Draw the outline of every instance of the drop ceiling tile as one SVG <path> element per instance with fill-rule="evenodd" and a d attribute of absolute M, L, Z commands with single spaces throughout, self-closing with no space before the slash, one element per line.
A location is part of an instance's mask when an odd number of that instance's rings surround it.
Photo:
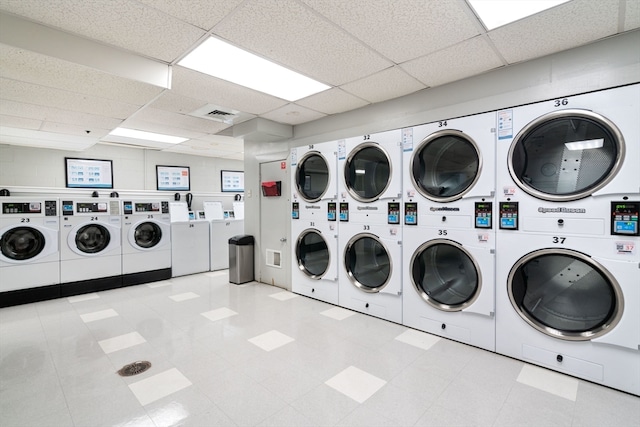
<path fill-rule="evenodd" d="M 140 105 L 145 104 L 161 93 L 163 89 L 152 85 L 112 75 L 87 67 L 44 55 L 0 44 L 0 61 L 3 65 L 0 71 L 0 77 L 27 82 L 53 88 Z"/>
<path fill-rule="evenodd" d="M 336 114 L 362 107 L 369 103 L 338 88 L 333 88 L 300 100 L 295 102 L 296 104 L 327 114 Z"/>
<path fill-rule="evenodd" d="M 268 113 L 261 115 L 261 117 L 275 122 L 293 125 L 299 124 L 315 120 L 323 117 L 326 115 L 315 111 L 311 110 L 296 104 L 291 103 Z"/>
<path fill-rule="evenodd" d="M 122 123 L 121 127 L 138 130 L 186 138 L 198 138 L 205 134 L 204 133 L 176 126 L 172 122 L 166 123 L 159 123 L 151 122 L 140 119 L 136 116 L 133 117 L 126 120 Z"/>
<path fill-rule="evenodd" d="M 90 130 L 95 128 L 110 129 L 118 127 L 123 120 L 116 118 L 90 114 L 79 112 L 21 102 L 10 101 L 4 99 L 0 99 L 0 114 L 44 121 L 71 124 L 80 124 Z M 4 93 L 0 90 L 0 96 Z"/>
<path fill-rule="evenodd" d="M 166 91 L 149 105 L 151 107 L 171 112 L 178 113 L 187 114 L 207 104 L 207 101 L 180 95 L 172 91 Z"/>
<path fill-rule="evenodd" d="M 70 135 L 81 136 L 90 136 L 96 138 L 100 138 L 108 134 L 112 129 L 106 129 L 92 128 L 89 134 L 86 133 L 86 127 L 77 125 L 66 124 L 51 122 L 44 122 L 40 130 L 45 131 Z"/>
<path fill-rule="evenodd" d="M 624 7 L 624 18 L 623 31 L 627 31 L 635 29 L 640 27 L 640 1 L 636 0 L 627 0 Z"/>
<path fill-rule="evenodd" d="M 409 75 L 398 67 L 393 67 L 386 70 L 382 71 L 358 81 L 341 86 L 342 89 L 371 103 L 379 102 L 399 97 L 425 88 L 427 87 Z"/>
<path fill-rule="evenodd" d="M 214 33 L 234 44 L 265 57 L 326 84 L 337 85 L 356 80 L 393 65 L 376 53 L 322 17 L 295 0 L 281 0 L 279 1 L 250 1 L 224 20 L 214 29 Z"/>
<path fill-rule="evenodd" d="M 111 0 L 107 3 L 103 0 L 59 0 L 46 3 L 44 8 L 41 0 L 21 0 L 2 3 L 2 9 L 23 17 L 82 36 L 168 62 L 173 61 L 191 47 L 205 34 L 203 30 L 160 11 L 135 1 L 123 0 Z"/>
<path fill-rule="evenodd" d="M 479 27 L 471 14 L 464 10 L 467 6 L 464 2 L 435 0 L 389 0 L 381 1 L 359 0 L 301 0 L 305 3 L 386 57 L 398 64 L 438 50 L 479 34 Z"/>
<path fill-rule="evenodd" d="M 0 87 L 2 87 L 2 91 L 0 95 L 3 99 L 7 100 L 51 107 L 73 111 L 124 119 L 137 110 L 140 106 L 127 103 L 62 90 L 24 82 L 0 78 Z"/>
<path fill-rule="evenodd" d="M 258 115 L 275 109 L 287 104 L 287 101 L 256 91 L 179 66 L 173 66 L 173 75 L 172 92 L 181 96 L 197 99 L 203 99 L 210 103 L 249 113 Z"/>
<path fill-rule="evenodd" d="M 484 36 L 479 36 L 417 59 L 409 61 L 400 65 L 403 69 L 429 87 L 436 86 L 482 73 L 501 66 L 502 62 L 489 45 Z"/>
<path fill-rule="evenodd" d="M 0 123 L 4 126 L 15 128 L 27 129 L 36 130 L 40 129 L 42 122 L 41 120 L 13 116 L 11 115 L 0 114 Z"/>
<path fill-rule="evenodd" d="M 161 151 L 170 152 L 186 154 L 198 156 L 216 157 L 242 160 L 244 155 L 240 152 L 222 151 L 208 148 L 204 147 L 183 145 L 185 143 L 166 148 Z"/>
<path fill-rule="evenodd" d="M 149 6 L 162 11 L 181 20 L 209 31 L 215 25 L 223 18 L 240 4 L 245 0 L 228 0 L 212 3 L 211 0 L 189 0 L 188 7 L 185 7 L 185 3 L 173 0 L 137 0 Z"/>
<path fill-rule="evenodd" d="M 183 146 L 187 146 L 196 149 L 201 150 L 205 149 L 212 150 L 223 153 L 233 153 L 242 152 L 244 149 L 244 144 L 243 140 L 235 139 L 235 144 L 225 144 L 214 142 L 204 140 L 200 138 L 201 139 L 192 139 L 178 145 Z"/>
<path fill-rule="evenodd" d="M 579 46 L 617 33 L 619 0 L 574 0 L 559 6 L 489 32 L 489 36 L 502 56 L 511 64 L 535 58 Z"/>
<path fill-rule="evenodd" d="M 164 125 L 170 123 L 172 127 L 184 129 L 196 132 L 209 133 L 216 133 L 230 126 L 228 124 L 206 119 L 202 119 L 190 116 L 184 114 L 176 113 L 154 108 L 146 107 L 135 114 L 127 123 L 140 121 Z"/>

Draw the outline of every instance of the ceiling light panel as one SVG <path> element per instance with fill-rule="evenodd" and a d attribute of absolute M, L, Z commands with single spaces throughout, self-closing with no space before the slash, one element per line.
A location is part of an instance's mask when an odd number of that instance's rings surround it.
<path fill-rule="evenodd" d="M 328 86 L 288 69 L 215 38 L 209 38 L 178 63 L 179 65 L 274 96 L 290 101 L 294 101 L 328 89 Z"/>
<path fill-rule="evenodd" d="M 116 128 L 110 132 L 109 135 L 117 136 L 136 139 L 159 142 L 167 143 L 172 144 L 178 144 L 189 139 L 180 137 L 149 132 L 131 129 L 123 128 Z"/>
<path fill-rule="evenodd" d="M 567 2 L 568 0 L 519 0 L 515 1 L 495 0 L 468 0 L 468 1 L 488 31 L 496 28 L 527 17 Z"/>

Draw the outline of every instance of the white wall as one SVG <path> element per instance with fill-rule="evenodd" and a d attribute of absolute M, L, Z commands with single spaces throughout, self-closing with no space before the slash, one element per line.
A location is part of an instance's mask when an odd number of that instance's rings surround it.
<path fill-rule="evenodd" d="M 294 127 L 294 138 L 280 143 L 264 143 L 259 140 L 251 141 L 249 135 L 245 137 L 245 207 L 247 214 L 245 218 L 245 232 L 259 238 L 259 164 L 267 160 L 288 159 L 288 150 L 292 147 L 401 128 L 482 112 L 497 110 L 524 104 L 608 88 L 640 81 L 640 29 L 581 47 L 523 63 L 499 69 L 485 74 L 366 107 L 299 125 Z"/>

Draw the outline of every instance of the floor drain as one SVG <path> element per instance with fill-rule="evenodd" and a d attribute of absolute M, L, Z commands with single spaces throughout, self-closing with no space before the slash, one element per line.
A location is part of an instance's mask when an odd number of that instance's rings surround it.
<path fill-rule="evenodd" d="M 126 365 L 117 372 L 119 375 L 124 377 L 133 376 L 144 372 L 148 370 L 152 366 L 150 362 L 146 361 L 137 361 Z"/>

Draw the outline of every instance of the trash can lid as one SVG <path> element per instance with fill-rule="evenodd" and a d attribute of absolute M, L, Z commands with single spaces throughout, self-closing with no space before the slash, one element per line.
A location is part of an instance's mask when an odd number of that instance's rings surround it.
<path fill-rule="evenodd" d="M 251 235 L 237 235 L 232 237 L 231 237 L 228 242 L 229 244 L 240 245 L 250 245 L 254 244 L 254 237 Z"/>

